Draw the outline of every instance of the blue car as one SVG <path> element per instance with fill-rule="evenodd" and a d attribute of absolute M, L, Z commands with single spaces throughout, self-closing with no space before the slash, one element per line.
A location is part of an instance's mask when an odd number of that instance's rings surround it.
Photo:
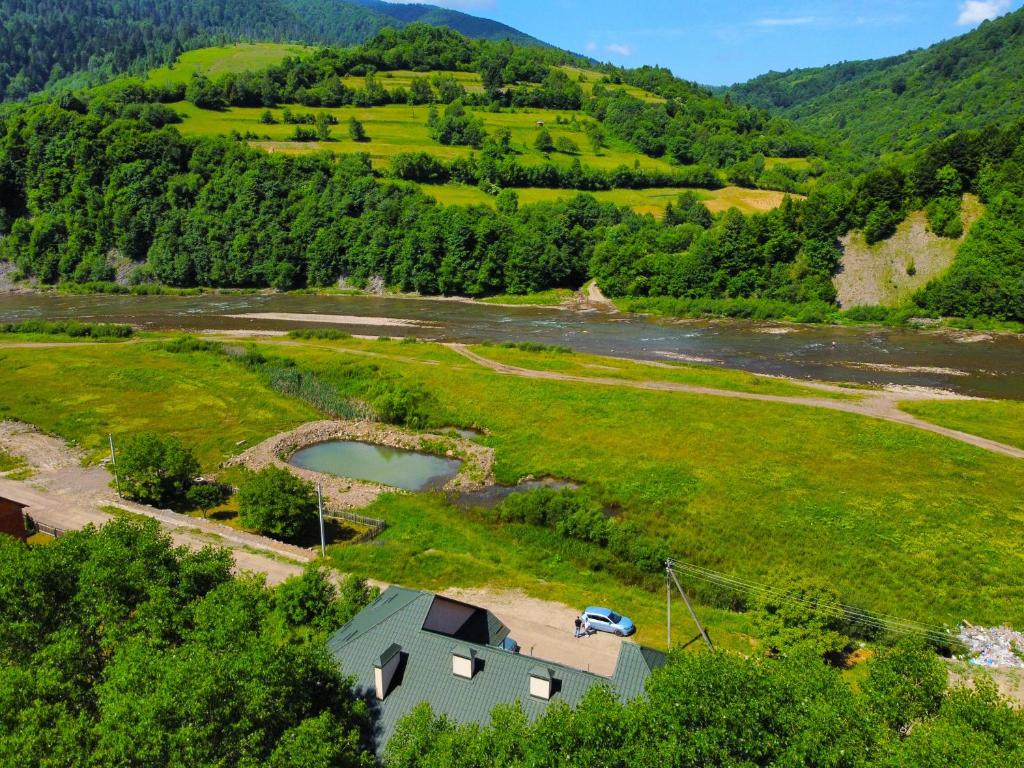
<path fill-rule="evenodd" d="M 629 636 L 635 632 L 635 625 L 631 620 L 607 608 L 599 607 L 586 607 L 582 617 L 589 622 L 591 630 L 609 632 L 621 637 Z"/>

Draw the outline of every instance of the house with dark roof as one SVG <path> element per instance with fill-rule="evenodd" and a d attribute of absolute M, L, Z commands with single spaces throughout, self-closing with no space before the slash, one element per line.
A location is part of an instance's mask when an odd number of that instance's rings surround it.
<path fill-rule="evenodd" d="M 374 739 L 376 751 L 382 752 L 400 720 L 421 702 L 428 702 L 435 713 L 445 715 L 458 722 L 486 724 L 495 705 L 518 702 L 531 722 L 541 715 L 552 702 L 561 701 L 574 707 L 589 689 L 598 684 L 609 685 L 624 701 L 640 695 L 651 670 L 664 664 L 664 654 L 627 641 L 622 643 L 614 672 L 611 678 L 510 651 L 509 629 L 488 610 L 427 592 L 390 587 L 328 640 L 328 648 L 346 676 L 354 677 L 356 693 L 370 702 L 376 728 Z"/>

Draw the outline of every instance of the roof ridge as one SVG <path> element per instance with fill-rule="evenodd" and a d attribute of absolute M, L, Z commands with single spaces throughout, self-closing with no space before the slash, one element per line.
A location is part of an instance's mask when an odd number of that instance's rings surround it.
<path fill-rule="evenodd" d="M 431 594 L 422 590 L 416 590 L 392 585 L 379 595 L 374 602 L 365 607 L 344 625 L 333 633 L 328 640 L 328 647 L 333 646 L 337 648 L 341 648 L 360 637 L 365 635 L 393 617 L 402 610 L 415 602 L 415 600 Z M 370 609 L 392 590 L 410 595 L 416 595 L 415 599 L 411 600 L 407 603 L 384 615 L 379 619 L 351 637 L 343 641 L 334 642 L 336 638 L 363 613 Z"/>

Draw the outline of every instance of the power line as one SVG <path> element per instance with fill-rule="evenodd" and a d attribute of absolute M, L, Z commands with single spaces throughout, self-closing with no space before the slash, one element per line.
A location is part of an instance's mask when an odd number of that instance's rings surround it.
<path fill-rule="evenodd" d="M 677 570 L 683 574 L 729 589 L 770 596 L 780 601 L 831 612 L 835 615 L 841 615 L 855 623 L 879 629 L 905 634 L 912 634 L 936 641 L 944 642 L 949 640 L 951 634 L 947 628 L 880 613 L 869 613 L 855 606 L 838 603 L 831 605 L 821 605 L 815 600 L 799 596 L 778 588 L 769 586 L 686 562 L 675 560 L 667 560 L 667 567 L 671 570 Z"/>

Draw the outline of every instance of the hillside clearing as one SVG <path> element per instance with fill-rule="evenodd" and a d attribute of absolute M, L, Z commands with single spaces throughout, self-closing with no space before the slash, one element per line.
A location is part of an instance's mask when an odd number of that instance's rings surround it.
<path fill-rule="evenodd" d="M 255 70 L 278 64 L 289 56 L 299 56 L 314 51 L 312 47 L 295 44 L 265 43 L 238 43 L 230 45 L 197 49 L 183 53 L 173 65 L 151 70 L 147 80 L 155 85 L 187 84 L 195 73 L 213 78 L 229 73 L 238 73 Z"/>
<path fill-rule="evenodd" d="M 745 213 L 765 212 L 780 206 L 787 193 L 769 190 L 750 189 L 729 186 L 716 190 L 693 189 L 687 188 L 621 189 L 591 192 L 598 200 L 631 208 L 640 214 L 651 214 L 660 220 L 668 203 L 674 202 L 681 192 L 693 191 L 712 212 L 720 212 L 734 207 Z M 422 189 L 441 203 L 447 205 L 481 205 L 495 206 L 495 198 L 476 187 L 454 184 L 440 185 L 421 185 Z M 531 188 L 514 188 L 521 204 L 566 199 L 579 193 L 574 190 Z M 796 199 L 803 199 L 798 195 L 789 195 Z"/>
<path fill-rule="evenodd" d="M 914 211 L 899 225 L 895 234 L 888 239 L 871 245 L 867 244 L 863 232 L 858 230 L 849 233 L 841 239 L 843 254 L 840 270 L 834 280 L 840 306 L 845 309 L 867 305 L 895 306 L 905 301 L 931 280 L 941 276 L 950 268 L 961 244 L 972 226 L 984 213 L 984 207 L 975 195 L 966 194 L 963 204 L 964 235 L 959 239 L 941 238 L 930 232 L 926 212 Z"/>

